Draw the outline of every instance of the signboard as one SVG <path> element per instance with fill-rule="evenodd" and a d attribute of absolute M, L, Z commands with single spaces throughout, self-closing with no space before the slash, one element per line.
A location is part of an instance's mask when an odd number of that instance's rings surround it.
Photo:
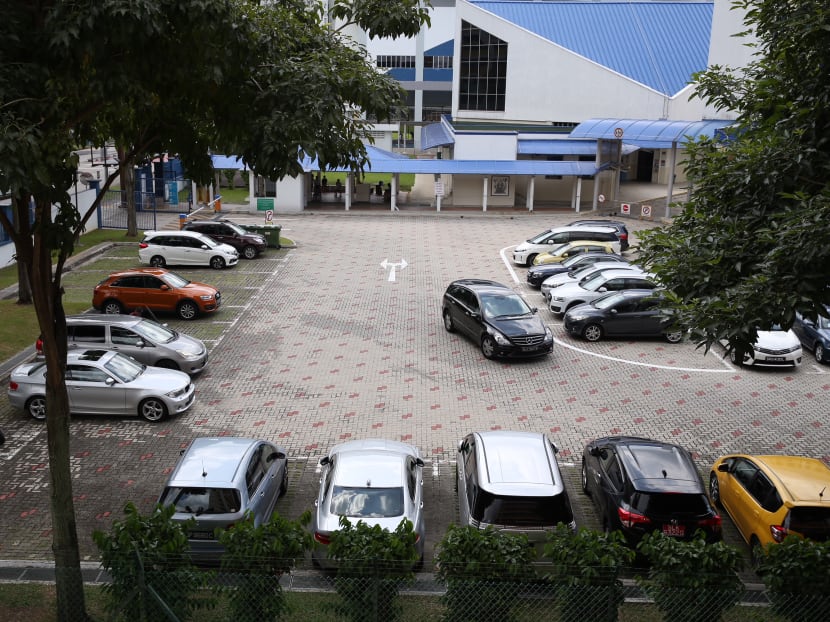
<path fill-rule="evenodd" d="M 270 224 L 273 220 L 273 214 L 274 214 L 273 210 L 268 210 L 266 211 L 265 216 L 265 222 Z"/>
<path fill-rule="evenodd" d="M 599 203 L 603 203 L 604 202 L 606 198 L 604 194 L 599 194 L 597 198 L 597 199 Z"/>
<path fill-rule="evenodd" d="M 274 209 L 274 198 L 259 198 L 259 196 L 256 200 L 257 211 L 265 211 Z"/>
<path fill-rule="evenodd" d="M 652 214 L 652 207 L 649 205 L 642 205 L 641 210 L 641 217 L 644 218 L 651 218 Z"/>
<path fill-rule="evenodd" d="M 618 139 L 622 138 L 624 133 L 623 128 L 619 127 L 618 127 L 614 129 L 614 137 Z"/>
<path fill-rule="evenodd" d="M 621 203 L 620 207 L 621 213 L 621 214 L 626 215 L 630 215 L 631 211 L 631 205 L 627 203 Z"/>
<path fill-rule="evenodd" d="M 436 181 L 434 184 L 435 192 L 435 196 L 442 197 L 444 196 L 444 186 L 443 181 Z"/>

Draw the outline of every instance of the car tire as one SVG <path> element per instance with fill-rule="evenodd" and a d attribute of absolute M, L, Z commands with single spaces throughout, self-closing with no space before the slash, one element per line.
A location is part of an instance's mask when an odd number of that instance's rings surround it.
<path fill-rule="evenodd" d="M 449 310 L 445 310 L 443 313 L 443 321 L 444 327 L 446 331 L 452 333 L 456 330 Z"/>
<path fill-rule="evenodd" d="M 749 545 L 750 549 L 750 563 L 752 569 L 757 569 L 763 556 L 763 549 L 757 536 L 753 535 L 750 539 Z"/>
<path fill-rule="evenodd" d="M 225 260 L 221 257 L 217 256 L 213 256 L 210 261 L 210 267 L 216 270 L 220 270 L 225 268 L 226 264 Z"/>
<path fill-rule="evenodd" d="M 672 331 L 664 334 L 665 338 L 668 342 L 673 344 L 678 343 L 682 341 L 683 335 L 683 331 Z"/>
<path fill-rule="evenodd" d="M 26 410 L 33 419 L 40 421 L 45 421 L 46 417 L 46 400 L 45 396 L 33 396 L 26 404 Z"/>
<path fill-rule="evenodd" d="M 153 366 L 162 368 L 167 369 L 177 370 L 181 371 L 180 366 L 174 361 L 167 359 L 163 359 L 155 362 Z"/>
<path fill-rule="evenodd" d="M 241 252 L 242 256 L 249 260 L 254 259 L 257 255 L 257 250 L 254 246 L 246 245 Z"/>
<path fill-rule="evenodd" d="M 150 422 L 158 422 L 163 420 L 167 415 L 167 409 L 163 401 L 157 398 L 146 398 L 139 404 L 138 411 L 139 416 Z"/>
<path fill-rule="evenodd" d="M 723 507 L 720 499 L 719 486 L 719 482 L 716 472 L 710 473 L 709 492 L 710 497 L 713 503 L 717 506 L 721 508 Z"/>
<path fill-rule="evenodd" d="M 485 358 L 490 359 L 495 358 L 496 347 L 496 343 L 490 335 L 484 335 L 481 342 L 481 351 Z"/>
<path fill-rule="evenodd" d="M 581 465 L 581 484 L 583 492 L 588 496 L 590 496 L 588 485 L 587 466 L 583 457 Z"/>
<path fill-rule="evenodd" d="M 530 267 L 532 266 L 534 261 L 537 256 L 537 254 L 532 254 L 527 257 L 526 262 L 526 267 Z"/>
<path fill-rule="evenodd" d="M 195 302 L 190 300 L 186 300 L 179 303 L 176 310 L 178 317 L 183 320 L 193 320 L 198 316 L 199 310 Z"/>
<path fill-rule="evenodd" d="M 124 308 L 122 304 L 116 300 L 112 299 L 104 302 L 101 309 L 103 314 L 124 314 Z"/>
<path fill-rule="evenodd" d="M 158 268 L 166 268 L 166 261 L 163 256 L 156 255 L 150 258 L 150 266 Z"/>
<path fill-rule="evenodd" d="M 817 342 L 814 347 L 814 351 L 815 359 L 819 364 L 826 362 L 825 351 L 822 342 Z"/>
<path fill-rule="evenodd" d="M 743 361 L 739 361 L 738 358 L 737 352 L 734 347 L 730 352 L 729 356 L 732 363 L 739 367 L 741 367 L 744 365 Z"/>
<path fill-rule="evenodd" d="M 582 337 L 586 340 L 590 342 L 597 342 L 601 339 L 603 335 L 603 331 L 601 326 L 592 322 L 584 327 L 582 333 Z"/>
<path fill-rule="evenodd" d="M 283 477 L 278 494 L 279 497 L 283 497 L 286 493 L 288 488 L 288 480 L 287 463 L 285 468 Z"/>

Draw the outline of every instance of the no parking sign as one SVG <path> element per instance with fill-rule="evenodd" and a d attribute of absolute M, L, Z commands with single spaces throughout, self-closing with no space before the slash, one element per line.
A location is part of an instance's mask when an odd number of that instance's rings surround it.
<path fill-rule="evenodd" d="M 641 217 L 644 218 L 651 218 L 652 214 L 652 209 L 650 205 L 642 205 L 641 210 Z"/>
<path fill-rule="evenodd" d="M 630 215 L 631 211 L 631 205 L 627 203 L 621 203 L 620 208 L 621 210 L 621 214 L 626 215 Z"/>

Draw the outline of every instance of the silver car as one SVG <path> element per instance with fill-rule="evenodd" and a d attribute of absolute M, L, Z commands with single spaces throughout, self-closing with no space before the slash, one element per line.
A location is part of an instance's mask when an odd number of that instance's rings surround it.
<path fill-rule="evenodd" d="M 147 365 L 180 370 L 192 375 L 198 374 L 206 367 L 208 359 L 207 349 L 202 341 L 169 328 L 154 321 L 133 315 L 115 315 L 81 314 L 66 317 L 68 345 L 69 349 L 105 348 L 126 354 Z M 42 341 L 38 340 L 37 345 L 38 355 L 42 357 Z"/>
<path fill-rule="evenodd" d="M 195 388 L 188 375 L 179 371 L 147 366 L 124 354 L 105 350 L 73 350 L 67 354 L 66 384 L 68 393 L 70 412 L 74 414 L 136 415 L 152 422 L 162 421 L 168 414 L 185 412 L 192 405 L 195 395 Z M 27 411 L 36 420 L 46 420 L 46 362 L 38 361 L 19 366 L 11 373 L 8 392 L 9 401 L 13 407 Z"/>
<path fill-rule="evenodd" d="M 272 516 L 277 499 L 286 492 L 288 484 L 286 450 L 265 440 L 229 437 L 204 437 L 194 439 L 179 460 L 159 498 L 159 503 L 164 506 L 175 505 L 174 521 L 184 522 L 195 518 L 195 524 L 189 528 L 188 537 L 193 561 L 199 563 L 214 563 L 220 561 L 223 548 L 218 539 L 217 529 L 224 529 L 243 519 L 249 512 L 256 526 L 267 523 Z"/>
<path fill-rule="evenodd" d="M 336 445 L 320 461 L 322 472 L 313 523 L 313 535 L 317 545 L 311 555 L 316 565 L 326 568 L 336 565 L 326 555 L 332 532 L 338 530 L 340 517 L 344 516 L 355 522 L 361 521 L 371 526 L 378 525 L 393 532 L 404 518 L 411 521 L 416 534 L 419 557 L 423 561 L 425 533 L 423 510 L 423 462 L 418 448 L 399 442 L 380 439 L 365 439 Z"/>

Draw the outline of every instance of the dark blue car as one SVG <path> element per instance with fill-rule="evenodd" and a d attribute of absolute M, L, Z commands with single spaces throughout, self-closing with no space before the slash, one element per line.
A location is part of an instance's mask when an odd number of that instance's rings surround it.
<path fill-rule="evenodd" d="M 830 318 L 823 316 L 818 316 L 816 321 L 803 317 L 801 314 L 797 313 L 792 329 L 798 337 L 803 347 L 813 352 L 818 363 L 830 364 Z M 825 311 L 830 315 L 830 308 L 825 307 Z"/>

